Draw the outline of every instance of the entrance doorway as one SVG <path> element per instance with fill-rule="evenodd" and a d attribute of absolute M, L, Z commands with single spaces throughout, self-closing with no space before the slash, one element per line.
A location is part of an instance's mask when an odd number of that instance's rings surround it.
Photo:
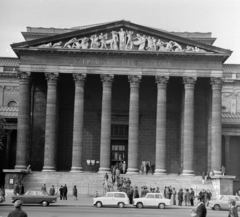
<path fill-rule="evenodd" d="M 128 141 L 126 140 L 112 140 L 111 145 L 111 166 L 114 165 L 119 164 L 121 162 L 125 161 L 128 166 Z"/>

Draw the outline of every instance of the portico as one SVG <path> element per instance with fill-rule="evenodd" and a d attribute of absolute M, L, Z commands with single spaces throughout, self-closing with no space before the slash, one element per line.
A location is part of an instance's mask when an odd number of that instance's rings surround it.
<path fill-rule="evenodd" d="M 231 53 L 230 51 L 163 32 L 123 21 L 117 23 L 91 28 L 11 45 L 20 58 L 19 77 L 20 81 L 24 79 L 28 81 L 20 84 L 20 95 L 24 104 L 19 106 L 19 120 L 16 168 L 24 168 L 28 165 L 25 161 L 26 147 L 30 145 L 28 141 L 31 136 L 33 153 L 31 165 L 37 170 L 48 171 L 68 170 L 72 172 L 84 172 L 88 159 L 97 164 L 99 173 L 110 172 L 111 165 L 117 162 L 127 161 L 127 174 L 138 174 L 141 163 L 149 161 L 155 168 L 154 176 L 169 173 L 180 173 L 184 175 L 200 174 L 210 168 L 214 170 L 216 174 L 220 173 L 221 162 L 221 104 L 222 64 Z M 90 32 L 108 31 L 112 28 L 115 32 L 122 27 L 125 32 L 132 31 L 132 34 L 143 34 L 168 41 L 172 41 L 173 48 L 168 48 L 164 45 L 159 46 L 158 50 L 153 47 L 147 50 L 150 45 L 146 43 L 143 49 L 134 41 L 124 49 L 116 49 L 116 44 L 106 45 L 113 46 L 106 49 L 94 49 L 95 44 L 81 45 L 81 48 L 70 46 L 73 37 L 89 37 Z M 33 104 L 31 112 L 33 116 L 32 127 L 32 136 L 30 133 L 28 124 L 30 113 L 29 104 Z M 113 139 L 113 126 L 118 126 L 121 130 Z M 30 86 L 36 90 L 31 97 Z M 60 46 L 58 41 L 64 41 L 65 46 Z M 131 46 L 139 50 L 130 49 Z M 120 145 L 112 141 L 118 141 Z"/>

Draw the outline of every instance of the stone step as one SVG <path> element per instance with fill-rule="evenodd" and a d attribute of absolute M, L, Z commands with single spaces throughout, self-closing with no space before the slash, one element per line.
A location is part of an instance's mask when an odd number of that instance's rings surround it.
<path fill-rule="evenodd" d="M 30 189 L 40 189 L 44 182 L 46 183 L 48 191 L 53 184 L 57 191 L 61 185 L 67 184 L 68 188 L 68 193 L 72 195 L 72 189 L 75 184 L 78 189 L 79 194 L 88 195 L 94 195 L 97 190 L 99 194 L 104 194 L 104 185 L 103 187 L 104 179 L 104 174 L 86 172 L 86 173 L 57 172 L 34 172 L 25 176 L 24 182 L 25 190 Z M 214 194 L 212 183 L 208 182 L 203 185 L 201 180 L 201 176 L 195 176 L 191 177 L 187 176 L 180 176 L 173 174 L 157 176 L 149 174 L 150 175 L 133 175 L 121 174 L 122 177 L 127 178 L 131 180 L 133 186 L 139 186 L 137 187 L 145 186 L 154 188 L 159 187 L 162 192 L 165 186 L 170 186 L 175 187 L 177 191 L 181 188 L 193 188 L 196 193 L 203 189 L 210 189 Z M 109 180 L 111 180 L 111 175 L 109 175 Z M 116 186 L 115 186 L 113 190 L 116 190 Z"/>

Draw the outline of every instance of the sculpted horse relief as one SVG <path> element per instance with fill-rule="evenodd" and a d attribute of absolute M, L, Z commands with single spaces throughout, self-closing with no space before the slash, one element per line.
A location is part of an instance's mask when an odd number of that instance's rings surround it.
<path fill-rule="evenodd" d="M 157 38 L 150 36 L 142 35 L 138 33 L 134 34 L 134 32 L 129 30 L 125 31 L 122 27 L 119 31 L 111 31 L 109 39 L 109 33 L 105 33 L 95 34 L 88 37 L 84 37 L 77 39 L 76 37 L 71 39 L 64 43 L 61 41 L 53 43 L 52 42 L 45 44 L 37 46 L 40 48 L 57 48 L 78 49 L 92 49 L 127 50 L 151 51 L 168 52 L 206 52 L 206 51 L 197 47 L 190 46 L 188 45 L 184 46 L 174 41 L 168 41 Z"/>

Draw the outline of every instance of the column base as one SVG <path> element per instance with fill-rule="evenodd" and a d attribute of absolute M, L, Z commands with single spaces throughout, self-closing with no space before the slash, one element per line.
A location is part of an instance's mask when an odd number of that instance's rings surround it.
<path fill-rule="evenodd" d="M 110 168 L 100 167 L 98 173 L 111 173 L 111 172 Z"/>
<path fill-rule="evenodd" d="M 56 172 L 56 171 L 55 167 L 48 166 L 44 166 L 42 172 Z"/>
<path fill-rule="evenodd" d="M 69 172 L 72 172 L 83 173 L 83 170 L 82 169 L 84 168 L 80 167 L 71 167 L 71 171 Z"/>
<path fill-rule="evenodd" d="M 26 170 L 27 167 L 24 165 L 15 165 L 15 169 L 21 169 Z"/>
<path fill-rule="evenodd" d="M 155 169 L 154 175 L 166 175 L 166 170 L 164 169 Z"/>
<path fill-rule="evenodd" d="M 139 174 L 139 173 L 138 169 L 133 168 L 129 168 L 128 167 L 127 172 L 126 174 L 131 175 L 135 174 Z"/>
<path fill-rule="evenodd" d="M 193 170 L 183 170 L 181 175 L 188 176 L 194 176 L 195 175 Z"/>

